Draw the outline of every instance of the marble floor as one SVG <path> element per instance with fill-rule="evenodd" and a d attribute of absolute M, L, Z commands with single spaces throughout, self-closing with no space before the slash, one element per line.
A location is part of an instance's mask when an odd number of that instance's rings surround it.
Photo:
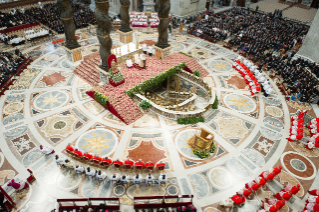
<path fill-rule="evenodd" d="M 315 117 L 319 108 L 308 105 L 302 106 L 286 101 L 272 80 L 274 93 L 266 98 L 261 93 L 251 97 L 245 81 L 230 65 L 237 54 L 220 46 L 189 35 L 175 31 L 168 37 L 174 52 L 185 52 L 192 55 L 210 74 L 203 79 L 213 88 L 219 98 L 219 108 L 215 110 L 210 109 L 205 114 L 205 122 L 186 126 L 150 113 L 146 114 L 140 119 L 127 126 L 84 93 L 92 87 L 72 73 L 72 67 L 68 66 L 66 53 L 61 47 L 55 48 L 49 43 L 34 47 L 22 46 L 23 52 L 33 56 L 33 61 L 13 86 L 0 100 L 1 115 L 0 152 L 0 183 L 5 188 L 10 179 L 26 179 L 29 175 L 27 168 L 33 171 L 37 180 L 22 198 L 15 197 L 18 202 L 16 211 L 26 212 L 37 211 L 49 212 L 56 206 L 56 198 L 111 197 L 120 197 L 123 211 L 132 211 L 133 197 L 145 195 L 162 195 L 195 194 L 194 203 L 199 211 L 209 212 L 226 211 L 218 206 L 218 202 L 232 195 L 264 170 L 281 165 L 284 170 L 275 179 L 253 195 L 242 208 L 237 209 L 241 212 L 252 212 L 257 210 L 262 200 L 275 194 L 288 183 L 293 185 L 300 184 L 301 189 L 280 212 L 299 211 L 304 207 L 307 190 L 319 187 L 319 176 L 317 172 L 319 165 L 319 150 L 311 152 L 305 150 L 302 145 L 307 139 L 299 143 L 290 143 L 285 139 L 289 136 L 290 116 L 303 107 L 309 110 L 306 116 L 306 123 Z M 69 142 L 78 148 L 114 158 L 124 159 L 129 157 L 135 160 L 139 159 L 156 162 L 161 160 L 166 163 L 166 172 L 169 180 L 166 186 L 155 185 L 151 187 L 131 185 L 126 187 L 112 185 L 109 179 L 102 183 L 88 179 L 66 170 L 60 169 L 53 160 L 54 156 L 43 156 L 38 149 L 39 145 L 52 146 L 57 154 L 66 156 L 64 149 Z M 206 159 L 199 159 L 192 153 L 192 149 L 185 141 L 197 132 L 201 127 L 213 132 L 215 136 L 216 152 Z M 83 29 L 76 34 L 80 44 L 84 46 L 84 56 L 98 51 L 99 45 L 97 38 Z M 157 33 L 144 35 L 141 31 L 135 30 L 139 35 L 139 41 L 157 41 Z M 114 46 L 120 43 L 118 33 L 112 33 Z M 8 46 L 1 45 L 0 49 L 11 50 Z M 112 167 L 107 173 L 109 177 L 114 171 Z"/>

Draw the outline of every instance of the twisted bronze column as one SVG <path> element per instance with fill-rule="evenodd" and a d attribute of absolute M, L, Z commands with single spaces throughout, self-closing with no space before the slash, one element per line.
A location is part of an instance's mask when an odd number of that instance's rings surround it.
<path fill-rule="evenodd" d="M 130 0 L 120 0 L 121 5 L 120 14 L 122 19 L 121 24 L 121 28 L 119 30 L 123 32 L 129 32 L 133 30 L 130 27 L 130 18 L 129 14 Z"/>
<path fill-rule="evenodd" d="M 110 33 L 112 29 L 112 23 L 111 19 L 108 14 L 109 8 L 109 0 L 95 0 L 96 5 L 95 14 L 96 19 L 97 23 L 97 36 L 100 43 L 100 55 L 102 62 L 100 66 L 101 69 L 108 70 L 109 68 L 107 62 L 108 57 L 111 55 L 112 44 L 112 40 L 110 36 Z"/>
<path fill-rule="evenodd" d="M 170 0 L 159 0 L 158 2 L 159 10 L 158 14 L 160 21 L 158 28 L 158 32 L 159 36 L 158 37 L 158 42 L 154 45 L 156 46 L 163 49 L 168 47 L 171 45 L 169 44 L 168 43 L 168 30 L 169 20 L 170 4 Z"/>
<path fill-rule="evenodd" d="M 79 43 L 77 41 L 75 34 L 76 29 L 75 25 L 73 21 L 73 12 L 71 7 L 70 0 L 57 0 L 57 5 L 60 11 L 60 18 L 63 24 L 66 40 L 65 48 L 66 47 L 71 50 L 72 49 L 79 47 L 80 47 Z"/>

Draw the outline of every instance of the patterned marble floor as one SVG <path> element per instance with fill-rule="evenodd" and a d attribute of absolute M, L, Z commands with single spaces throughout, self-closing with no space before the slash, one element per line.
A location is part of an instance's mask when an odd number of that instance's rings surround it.
<path fill-rule="evenodd" d="M 123 211 L 132 211 L 132 197 L 143 195 L 160 195 L 195 194 L 194 202 L 199 211 L 210 212 L 225 211 L 218 206 L 218 202 L 232 195 L 264 170 L 279 165 L 283 166 L 283 172 L 272 182 L 260 190 L 238 211 L 245 212 L 256 211 L 261 200 L 277 192 L 287 184 L 301 184 L 302 189 L 281 211 L 300 211 L 307 197 L 306 191 L 312 188 L 318 188 L 319 151 L 309 152 L 304 150 L 301 143 L 287 143 L 288 131 L 290 124 L 290 115 L 302 108 L 298 105 L 286 102 L 273 82 L 274 93 L 266 98 L 260 94 L 251 97 L 244 80 L 231 66 L 233 59 L 237 57 L 235 53 L 218 45 L 181 33 L 176 32 L 168 37 L 175 52 L 182 51 L 192 55 L 210 74 L 204 79 L 214 89 L 220 100 L 219 109 L 205 112 L 205 123 L 185 126 L 150 113 L 130 125 L 126 125 L 85 94 L 90 86 L 72 73 L 72 69 L 66 61 L 66 52 L 61 48 L 55 48 L 49 43 L 31 48 L 23 47 L 24 51 L 33 56 L 34 60 L 10 91 L 0 98 L 1 117 L 0 184 L 5 186 L 9 179 L 25 179 L 28 175 L 27 169 L 31 169 L 35 174 L 37 180 L 23 198 L 19 200 L 18 211 L 29 212 L 39 211 L 48 212 L 54 208 L 57 198 L 95 197 L 120 197 L 124 206 Z M 51 156 L 42 156 L 38 148 L 40 144 L 54 147 L 57 154 L 64 154 L 64 149 L 68 142 L 81 149 L 102 155 L 123 159 L 129 157 L 135 160 L 139 159 L 165 162 L 169 183 L 165 186 L 148 187 L 131 185 L 126 187 L 120 186 L 113 187 L 108 179 L 100 185 L 97 181 L 86 179 L 68 171 L 59 169 Z M 197 158 L 185 141 L 198 131 L 201 126 L 215 134 L 216 151 L 210 158 L 202 160 Z M 96 37 L 80 29 L 77 34 L 80 44 L 85 46 L 84 54 L 87 55 L 97 51 L 100 46 Z M 157 34 L 143 34 L 139 31 L 139 40 L 157 41 Z M 308 105 L 307 123 L 316 114 L 312 106 Z M 113 32 L 112 37 L 116 46 L 119 42 L 119 35 Z M 115 170 L 107 170 L 108 176 Z"/>

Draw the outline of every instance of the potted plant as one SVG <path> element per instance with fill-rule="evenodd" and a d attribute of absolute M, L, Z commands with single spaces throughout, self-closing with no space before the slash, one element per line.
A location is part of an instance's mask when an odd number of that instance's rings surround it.
<path fill-rule="evenodd" d="M 151 103 L 150 102 L 146 100 L 142 100 L 141 104 L 140 102 L 140 107 L 147 112 L 149 111 L 147 110 L 151 107 Z"/>

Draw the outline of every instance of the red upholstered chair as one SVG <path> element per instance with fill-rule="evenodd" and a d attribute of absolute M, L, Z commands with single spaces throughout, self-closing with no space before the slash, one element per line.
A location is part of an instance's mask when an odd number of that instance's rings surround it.
<path fill-rule="evenodd" d="M 143 166 L 141 165 L 135 165 L 135 171 L 139 172 L 138 171 L 144 172 L 143 171 Z"/>
<path fill-rule="evenodd" d="M 157 169 L 159 172 L 163 171 L 165 169 L 165 165 L 161 165 L 163 166 L 158 166 Z"/>
<path fill-rule="evenodd" d="M 106 161 L 102 161 L 100 164 L 101 166 L 107 169 L 108 167 L 109 169 L 110 164 Z"/>
<path fill-rule="evenodd" d="M 154 165 L 152 166 L 148 166 L 145 168 L 149 171 L 154 171 Z"/>
<path fill-rule="evenodd" d="M 121 165 L 117 163 L 113 163 L 115 169 L 117 169 L 121 170 L 122 169 L 122 165 Z"/>
<path fill-rule="evenodd" d="M 125 164 L 124 167 L 124 169 L 130 172 L 132 172 L 132 170 L 133 166 L 128 164 Z"/>

